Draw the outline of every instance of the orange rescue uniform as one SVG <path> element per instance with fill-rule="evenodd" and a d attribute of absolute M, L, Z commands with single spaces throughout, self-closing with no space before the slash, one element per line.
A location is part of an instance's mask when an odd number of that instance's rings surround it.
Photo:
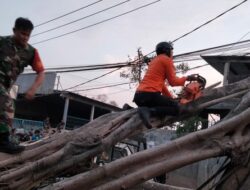
<path fill-rule="evenodd" d="M 180 78 L 176 76 L 175 68 L 173 62 L 172 58 L 170 58 L 166 55 L 162 54 L 160 54 L 152 60 L 145 75 L 143 79 L 140 83 L 136 91 L 139 92 L 159 92 L 165 96 L 173 98 L 171 94 L 167 88 L 165 84 L 165 83 L 166 78 L 170 86 L 184 86 L 187 77 L 182 77 Z"/>

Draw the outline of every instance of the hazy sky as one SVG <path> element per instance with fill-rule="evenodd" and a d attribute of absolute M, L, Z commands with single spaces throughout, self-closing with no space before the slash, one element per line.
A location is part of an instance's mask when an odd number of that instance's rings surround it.
<path fill-rule="evenodd" d="M 152 5 L 115 19 L 59 38 L 42 43 L 33 45 L 39 50 L 45 67 L 69 66 L 99 64 L 119 62 L 124 62 L 128 60 L 128 56 L 134 58 L 137 54 L 137 48 L 141 47 L 143 53 L 146 54 L 153 51 L 157 42 L 168 40 L 173 40 L 196 27 L 209 20 L 242 1 L 242 0 L 162 0 Z M 240 41 L 241 37 L 250 31 L 250 1 L 247 2 L 204 27 L 182 39 L 181 39 L 174 44 L 174 53 L 178 54 Z M 12 30 L 15 19 L 20 16 L 27 17 L 33 21 L 34 26 L 89 4 L 96 2 L 98 0 L 5 0 L 1 0 L 0 13 L 1 22 L 0 35 L 7 35 L 12 34 Z M 94 5 L 47 24 L 34 28 L 33 35 L 86 16 L 122 2 L 123 4 L 107 11 L 79 21 L 65 27 L 37 36 L 31 37 L 30 42 L 31 44 L 94 24 L 104 20 L 126 12 L 154 1 L 155 0 L 102 0 Z M 126 102 L 131 103 L 132 98 L 135 90 L 134 86 L 125 85 L 118 87 L 92 91 L 84 91 L 82 94 L 93 97 L 99 94 L 108 94 L 109 101 L 114 100 L 120 105 Z M 103 71 L 70 73 L 61 76 L 61 83 L 63 89 L 102 75 L 110 70 Z M 119 71 L 78 88 L 83 89 L 124 82 L 128 81 L 119 78 Z M 199 73 L 208 79 L 208 83 L 216 82 L 221 80 L 221 76 L 214 70 L 209 67 L 205 67 L 201 69 L 192 71 L 192 73 Z M 250 34 L 247 34 L 242 40 L 250 39 Z M 190 62 L 190 67 L 198 64 Z"/>

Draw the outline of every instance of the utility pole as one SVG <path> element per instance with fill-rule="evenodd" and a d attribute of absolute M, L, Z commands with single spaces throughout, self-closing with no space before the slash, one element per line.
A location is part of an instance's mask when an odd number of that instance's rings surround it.
<path fill-rule="evenodd" d="M 141 58 L 142 58 L 141 52 L 141 48 L 138 48 L 138 64 L 139 70 L 138 77 L 139 83 L 141 80 L 141 72 L 142 66 L 142 62 Z"/>
<path fill-rule="evenodd" d="M 60 76 L 57 76 L 57 83 L 56 87 L 57 85 L 56 90 L 59 90 L 60 80 Z"/>

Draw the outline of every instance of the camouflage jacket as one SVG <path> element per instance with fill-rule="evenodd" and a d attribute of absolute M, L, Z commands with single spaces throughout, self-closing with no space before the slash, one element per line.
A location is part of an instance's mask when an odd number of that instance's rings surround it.
<path fill-rule="evenodd" d="M 15 44 L 12 37 L 8 36 L 4 37 L 0 36 L 0 85 L 5 87 L 7 89 L 11 88 L 11 87 L 15 82 L 18 76 L 23 72 L 25 67 L 32 64 L 34 58 L 35 50 L 30 44 L 26 47 L 21 47 Z"/>

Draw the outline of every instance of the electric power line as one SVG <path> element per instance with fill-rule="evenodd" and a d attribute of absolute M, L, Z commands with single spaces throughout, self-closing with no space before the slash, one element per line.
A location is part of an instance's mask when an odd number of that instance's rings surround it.
<path fill-rule="evenodd" d="M 131 89 L 122 89 L 124 90 L 120 90 L 115 92 L 105 93 L 105 95 L 110 95 L 117 94 L 127 91 L 131 91 Z M 98 96 L 96 95 L 90 95 L 93 96 Z M 133 93 L 134 93 L 134 92 L 133 91 Z"/>
<path fill-rule="evenodd" d="M 174 61 L 175 63 L 189 61 L 195 61 L 203 59 L 199 55 L 204 54 L 218 53 L 222 51 L 226 51 L 231 50 L 230 46 L 234 46 L 234 49 L 250 48 L 250 40 L 245 40 L 245 41 L 233 43 L 228 44 L 209 48 L 191 52 L 180 54 L 174 56 Z M 88 65 L 65 67 L 58 67 L 46 68 L 46 71 L 49 71 L 59 73 L 73 72 L 84 71 L 107 69 L 115 68 L 132 66 L 137 60 L 133 60 L 135 61 L 127 62 L 107 63 L 102 64 Z M 34 72 L 30 69 L 26 69 L 25 72 Z"/>
<path fill-rule="evenodd" d="M 98 1 L 91 3 L 82 7 L 67 13 L 60 16 L 54 18 L 50 20 L 44 22 L 37 25 L 35 25 L 35 27 L 39 27 L 40 26 L 51 22 L 64 17 L 71 14 L 86 8 L 96 4 L 104 0 L 98 0 Z"/>
<path fill-rule="evenodd" d="M 246 2 L 248 0 L 245 0 L 240 3 L 234 6 L 227 10 L 210 20 L 199 26 L 187 33 L 179 37 L 172 41 L 175 42 L 180 39 L 188 35 L 204 26 L 210 23 L 218 18 L 222 16 L 228 12 L 236 8 Z M 155 1 L 151 3 L 145 5 L 132 10 L 108 19 L 102 21 L 94 24 L 92 25 L 86 26 L 89 27 L 90 27 L 107 21 L 129 13 L 144 7 L 152 4 L 157 2 L 159 1 Z M 61 16 L 51 20 L 50 21 L 57 19 L 77 11 L 81 9 L 85 8 L 89 6 L 97 3 L 101 1 L 98 1 L 84 7 L 80 8 L 76 10 Z M 155 51 L 148 53 L 146 56 L 150 54 L 156 52 Z M 67 35 L 68 33 L 64 34 L 62 35 Z M 52 39 L 48 39 L 45 41 L 50 40 Z M 126 0 L 125 2 L 121 2 L 123 3 L 127 2 Z M 113 5 L 115 6 L 119 5 L 118 3 L 117 5 Z M 34 44 L 40 43 L 40 42 L 38 42 Z M 86 27 L 82 28 L 82 29 L 86 29 L 84 28 Z M 77 30 L 77 31 L 81 30 L 81 29 Z M 60 36 L 57 37 L 61 37 L 61 34 Z M 109 6 L 108 10 L 110 8 Z M 42 44 L 43 41 L 41 41 Z"/>
<path fill-rule="evenodd" d="M 84 68 L 88 69 L 97 68 L 97 70 L 100 66 L 100 68 L 105 67 L 109 67 L 107 68 L 114 66 L 119 66 L 130 65 L 130 62 L 118 62 L 116 63 L 108 63 L 89 65 L 82 65 L 74 66 L 58 67 L 54 67 L 46 68 L 46 70 L 60 70 L 65 69 L 69 70 L 74 69 L 80 69 Z"/>
<path fill-rule="evenodd" d="M 247 36 L 250 32 L 249 30 L 247 33 L 246 33 L 241 37 L 239 39 L 236 43 L 239 42 Z M 234 43 L 230 48 L 231 49 L 233 49 L 235 45 Z M 220 53 L 222 54 L 226 53 L 224 52 Z"/>
<path fill-rule="evenodd" d="M 174 42 L 192 33 L 197 30 L 213 21 L 218 18 L 230 11 L 234 9 L 247 1 L 248 0 L 245 0 L 231 8 L 224 12 L 212 19 L 203 24 L 198 27 L 197 27 L 191 31 L 181 36 L 173 41 Z M 159 0 L 145 5 L 132 10 L 116 16 L 91 25 L 87 26 L 87 27 L 94 26 L 101 23 L 108 21 L 113 19 L 124 15 L 139 9 L 157 2 L 161 0 Z M 92 81 L 102 77 L 110 73 L 110 72 L 107 73 L 98 77 L 85 82 L 78 85 L 76 85 L 65 90 L 67 90 L 73 88 L 74 88 Z M 72 32 L 68 33 L 61 35 L 57 37 L 56 38 L 66 35 L 71 33 Z M 87 28 L 85 26 L 84 28 L 73 31 L 74 32 Z M 121 67 L 118 68 L 111 72 L 113 72 L 120 69 Z M 51 39 L 45 40 L 47 41 L 55 38 L 49 38 Z M 198 67 L 202 67 L 207 65 L 208 64 L 202 66 L 198 66 Z M 73 70 L 72 71 L 68 71 L 68 72 L 72 72 L 77 70 Z M 154 52 L 154 51 L 147 54 L 148 55 Z M 132 62 L 136 62 L 136 59 L 135 61 Z M 43 42 L 42 40 L 41 42 Z M 38 43 L 40 43 L 39 41 Z M 192 69 L 194 69 L 193 67 Z M 78 69 L 77 71 L 79 71 Z M 67 72 L 66 70 L 65 72 Z"/>
<path fill-rule="evenodd" d="M 180 36 L 172 41 L 170 42 L 175 42 L 181 39 L 182 38 L 183 38 L 199 29 L 215 20 L 222 16 L 228 12 L 229 12 L 241 5 L 247 1 L 249 0 L 245 0 L 240 3 L 234 6 L 220 14 L 206 22 L 200 25 L 194 29 Z M 155 52 L 155 50 L 145 55 L 144 57 L 149 55 Z"/>
<path fill-rule="evenodd" d="M 90 25 L 84 27 L 79 29 L 68 32 L 54 37 L 50 38 L 40 41 L 33 43 L 32 45 L 43 43 L 48 41 L 56 39 L 70 34 L 75 33 L 82 30 L 98 25 L 109 21 L 117 18 L 128 14 L 136 11 L 149 6 L 158 2 L 162 0 L 157 0 L 150 3 L 146 4 L 145 4 L 141 6 L 131 10 L 115 16 L 103 20 Z"/>
<path fill-rule="evenodd" d="M 193 70 L 196 69 L 207 66 L 209 66 L 209 64 L 204 64 L 202 65 L 201 65 L 187 69 L 187 71 Z M 175 73 L 181 73 L 183 71 L 178 71 Z"/>
<path fill-rule="evenodd" d="M 249 34 L 250 34 L 250 31 L 249 31 L 243 35 L 237 42 L 239 42 L 243 39 Z"/>
<path fill-rule="evenodd" d="M 118 68 L 116 69 L 115 69 L 104 74 L 89 80 L 85 82 L 81 83 L 77 85 L 75 85 L 66 89 L 64 89 L 65 91 L 70 89 L 75 88 L 77 87 L 85 84 L 93 81 L 100 78 L 112 73 L 122 68 Z"/>
<path fill-rule="evenodd" d="M 75 90 L 78 91 L 93 90 L 95 89 L 104 88 L 116 86 L 117 85 L 107 85 L 109 86 L 99 87 L 93 88 L 81 90 Z M 196 69 L 207 66 L 209 66 L 209 64 L 204 64 L 202 65 L 201 65 L 194 67 L 188 69 L 188 71 Z M 95 80 L 96 79 L 91 79 L 91 81 Z M 88 82 L 90 81 L 88 81 L 84 83 L 85 84 Z M 82 85 L 82 84 L 77 85 L 79 86 Z M 97 78 L 103 77 L 101 76 Z M 126 83 L 122 83 L 122 85 L 124 84 Z M 211 50 L 211 48 L 208 49 Z M 223 47 L 225 46 L 224 44 Z M 223 46 L 218 46 L 221 47 Z M 230 43 L 229 45 L 231 45 Z M 178 71 L 177 73 L 179 73 Z M 108 72 L 107 74 L 109 74 Z M 127 82 L 126 84 L 128 84 Z M 75 85 L 74 87 L 76 87 Z"/>
<path fill-rule="evenodd" d="M 84 89 L 74 90 L 72 91 L 75 92 L 85 91 L 94 90 L 101 89 L 110 87 L 114 87 L 127 84 L 135 83 L 137 82 L 128 82 L 124 83 L 121 83 L 109 85 L 98 87 Z M 87 81 L 83 83 L 81 83 L 77 85 L 70 87 L 66 89 L 64 89 L 64 91 L 77 87 L 90 82 L 97 79 L 109 74 L 112 72 L 117 71 L 115 70 L 112 71 L 105 74 L 95 78 Z M 205 64 L 203 65 L 197 66 L 189 69 L 187 70 L 191 70 L 199 68 L 206 66 L 210 65 L 209 64 Z M 117 70 L 119 70 L 118 68 Z"/>
<path fill-rule="evenodd" d="M 127 89 L 123 89 L 125 90 L 120 90 L 115 92 L 107 93 L 105 93 L 105 95 L 109 95 L 118 94 L 129 90 Z"/>
<path fill-rule="evenodd" d="M 181 54 L 174 56 L 175 62 L 176 62 L 182 59 L 190 57 L 195 57 L 199 56 L 199 58 L 201 54 L 206 54 L 217 53 L 223 51 L 231 51 L 233 45 L 234 49 L 239 49 L 243 48 L 248 47 L 250 46 L 250 39 L 247 40 L 239 42 L 236 42 L 219 46 L 208 48 L 196 51 L 194 51 L 186 53 Z"/>
<path fill-rule="evenodd" d="M 89 67 L 83 68 L 85 67 L 81 68 L 72 69 L 64 70 L 58 70 L 55 72 L 59 73 L 74 72 L 86 71 L 99 70 L 107 69 L 118 68 L 128 67 L 132 65 L 131 64 L 127 62 L 122 63 L 124 64 L 111 65 L 109 66 L 105 65 L 97 67 Z"/>
<path fill-rule="evenodd" d="M 88 26 L 81 29 L 75 30 L 77 31 L 73 31 L 69 33 L 68 33 L 52 38 L 39 42 L 38 42 L 35 44 L 40 43 L 57 38 L 67 35 L 74 32 L 88 28 L 92 26 L 94 26 L 113 19 L 124 15 L 139 9 L 157 2 L 161 0 L 159 0 L 145 5 L 132 10 L 108 19 L 102 21 Z M 181 36 L 173 41 L 174 42 L 175 42 L 180 39 L 190 34 L 204 26 L 218 18 L 237 7 L 246 2 L 248 0 L 244 0 L 244 1 L 235 6 L 219 15 L 218 16 L 203 24 L 189 32 Z M 115 71 L 121 69 L 119 68 L 112 71 L 100 76 L 80 84 L 66 89 L 66 90 L 77 87 L 79 86 L 87 83 L 102 77 Z M 200 66 L 190 69 L 194 69 L 200 67 L 206 66 L 209 64 L 205 64 L 205 65 Z M 104 88 L 112 86 L 115 86 L 113 85 L 109 85 L 111 86 L 101 87 L 98 88 Z M 154 51 L 147 54 L 148 55 L 155 52 Z M 116 84 L 119 85 L 124 85 L 122 84 Z M 84 89 L 87 90 L 92 90 L 90 89 Z M 133 62 L 135 62 L 134 60 Z"/>
<path fill-rule="evenodd" d="M 211 53 L 211 51 L 216 51 L 218 54 L 218 52 L 221 48 L 222 50 L 227 47 L 232 45 L 245 46 L 244 43 L 248 45 L 249 47 L 248 42 L 249 44 L 250 40 L 246 40 L 246 41 L 228 44 L 211 48 L 209 48 L 192 52 L 187 53 L 183 54 L 176 55 L 175 58 L 176 59 L 177 57 L 177 61 L 175 60 L 175 64 L 177 62 L 200 60 L 201 60 L 200 54 L 208 52 Z M 70 68 L 80 68 L 78 69 L 74 69 L 63 71 L 56 71 L 57 73 L 70 72 L 83 71 L 101 69 L 107 69 L 106 64 L 99 64 L 94 66 L 97 66 L 100 68 L 94 68 L 93 66 L 93 65 L 89 65 L 73 67 L 69 67 Z M 110 65 L 114 65 L 111 67 L 108 68 L 119 68 L 116 70 L 118 70 L 123 67 L 127 66 L 131 66 L 133 62 L 126 62 L 124 63 L 119 63 L 107 64 Z M 191 70 L 207 66 L 210 64 L 205 64 L 203 65 L 202 65 L 188 69 L 188 71 Z M 82 83 L 76 86 L 79 86 L 95 80 L 97 79 L 95 78 L 83 83 Z M 58 68 L 61 69 L 68 69 L 68 67 L 67 68 Z M 102 77 L 102 76 L 98 77 L 96 78 L 98 79 Z M 192 59 L 192 54 L 196 55 L 195 56 L 194 55 Z M 185 58 L 188 60 L 183 60 Z M 59 69 L 57 68 L 52 68 L 55 69 Z M 179 60 L 178 61 L 179 56 L 180 58 Z M 105 73 L 104 77 L 106 75 Z M 191 58 L 188 57 L 190 56 Z M 194 57 L 196 56 L 197 58 Z M 91 69 L 89 68 L 92 67 Z M 181 60 L 181 56 L 182 58 Z"/>
<path fill-rule="evenodd" d="M 194 32 L 204 26 L 208 24 L 222 16 L 227 13 L 238 7 L 247 1 L 249 0 L 245 0 L 243 1 L 227 10 L 217 16 L 210 20 L 206 22 L 192 30 L 184 34 L 172 41 L 173 42 L 175 42 L 184 37 Z"/>
<path fill-rule="evenodd" d="M 135 82 L 128 82 L 124 83 L 121 83 L 108 85 L 96 87 L 83 89 L 75 90 L 71 91 L 73 92 L 88 91 L 92 90 L 96 90 L 106 88 L 119 86 L 128 84 L 137 83 Z M 198 66 L 188 69 L 188 71 L 191 70 L 199 68 L 206 66 L 210 65 L 209 64 L 206 64 Z M 76 86 L 72 87 L 71 87 L 67 89 L 64 90 L 66 90 L 76 87 Z M 123 90 L 120 92 L 125 91 L 125 89 Z M 81 85 L 83 84 L 79 84 L 79 86 Z M 177 73 L 179 73 L 178 71 Z M 91 80 L 93 80 L 92 78 Z M 127 89 L 126 90 L 127 92 Z"/>
<path fill-rule="evenodd" d="M 60 25 L 56 27 L 40 32 L 33 35 L 30 37 L 33 37 L 49 32 L 63 27 L 74 23 L 80 21 L 98 14 L 106 11 L 119 6 L 124 4 L 132 0 L 127 0 L 125 1 L 124 1 L 109 7 L 104 9 L 91 14 L 81 18 L 75 20 L 62 25 Z"/>
<path fill-rule="evenodd" d="M 212 19 L 196 28 L 189 32 L 181 36 L 174 40 L 175 41 L 176 41 L 184 37 L 185 36 L 186 36 L 197 30 L 203 26 L 204 26 L 211 22 L 220 17 L 226 13 L 234 9 L 247 1 L 248 0 L 245 0 L 240 3 L 231 8 L 224 12 Z M 155 2 L 150 3 L 136 9 L 134 9 L 128 12 L 122 14 L 115 17 L 110 18 L 110 19 L 115 18 L 119 16 L 121 16 L 132 11 L 134 11 L 140 8 L 142 8 L 151 4 L 158 2 L 159 1 L 155 1 Z M 77 70 L 65 71 L 62 72 L 68 72 L 83 71 L 80 69 L 75 69 Z M 144 56 L 144 57 L 152 53 L 154 53 L 154 51 Z M 94 70 L 95 68 L 91 69 L 87 69 L 90 70 Z M 134 62 L 138 61 L 136 60 L 132 61 Z"/>
<path fill-rule="evenodd" d="M 127 84 L 131 84 L 133 82 L 128 82 L 124 83 L 120 83 L 111 85 L 101 86 L 103 87 L 98 87 L 83 89 L 75 90 L 72 92 L 86 91 L 92 90 L 101 89 L 109 87 L 114 87 L 123 85 Z"/>
<path fill-rule="evenodd" d="M 174 42 L 188 35 L 197 30 L 213 21 L 218 18 L 230 11 L 234 9 L 247 1 L 248 0 L 245 0 L 231 8 L 212 19 L 201 25 L 197 27 L 191 31 L 181 36 L 173 41 Z M 102 21 L 88 26 L 87 27 L 95 26 L 96 25 L 110 20 L 124 15 L 139 9 L 157 2 L 159 1 L 155 1 L 151 3 L 145 5 L 132 10 L 116 16 Z M 78 70 L 64 71 L 62 72 L 69 72 L 82 71 L 81 69 L 77 69 Z M 61 35 L 55 38 L 57 38 L 71 33 L 67 33 L 62 35 Z M 74 32 L 87 28 L 85 27 L 83 28 L 72 32 Z M 55 39 L 53 38 L 49 38 L 51 39 L 48 39 L 45 41 Z M 146 55 L 146 56 L 154 52 L 154 51 Z M 134 62 L 138 61 L 136 60 L 132 61 Z M 92 79 L 91 81 L 95 80 L 96 79 Z M 94 70 L 94 68 L 90 69 L 93 70 Z M 41 43 L 43 42 L 42 40 Z M 36 42 L 39 43 L 41 42 Z M 118 69 L 120 69 L 119 67 Z"/>
<path fill-rule="evenodd" d="M 212 48 L 210 48 L 203 50 L 195 51 L 194 53 L 197 54 L 197 52 L 203 52 L 210 51 L 214 49 L 220 48 L 224 47 L 223 48 L 233 45 L 231 44 L 242 44 L 242 42 L 236 42 L 238 43 L 234 43 L 225 45 Z M 95 78 L 85 82 L 69 88 L 67 89 L 66 90 L 76 87 L 80 86 L 87 83 L 97 79 L 98 78 L 98 79 L 102 77 L 103 76 L 98 76 L 100 77 Z M 187 71 L 197 69 L 202 67 L 209 66 L 209 64 L 205 64 L 201 65 L 187 69 L 189 70 Z M 184 54 L 185 55 L 189 55 L 193 53 L 186 53 L 187 54 Z M 177 57 L 180 56 L 184 56 L 183 55 L 183 54 L 179 55 L 175 56 Z M 248 43 L 249 40 L 247 40 L 243 42 L 245 43 L 247 42 Z M 106 74 L 103 75 L 105 76 L 110 73 L 106 73 Z M 120 66 L 117 70 L 118 70 L 122 67 Z M 130 66 L 131 64 L 133 62 L 130 62 Z M 199 59 L 201 59 L 200 57 L 199 55 Z"/>
<path fill-rule="evenodd" d="M 97 85 L 98 87 L 102 87 L 104 85 L 114 85 L 118 83 L 105 83 L 97 81 L 95 82 L 99 83 Z M 85 80 L 90 80 L 84 77 L 72 74 L 69 74 L 75 77 L 78 77 Z M 123 90 L 120 91 L 124 91 L 127 90 L 125 91 L 130 90 L 132 89 L 126 89 L 119 87 L 118 88 Z M 87 86 L 85 86 L 85 88 L 89 88 L 93 86 L 94 85 L 89 86 L 91 85 Z M 116 94 L 114 93 L 107 93 L 110 94 Z M 131 84 L 135 82 L 130 82 Z M 115 92 L 117 93 L 121 92 L 119 91 L 120 92 Z"/>

